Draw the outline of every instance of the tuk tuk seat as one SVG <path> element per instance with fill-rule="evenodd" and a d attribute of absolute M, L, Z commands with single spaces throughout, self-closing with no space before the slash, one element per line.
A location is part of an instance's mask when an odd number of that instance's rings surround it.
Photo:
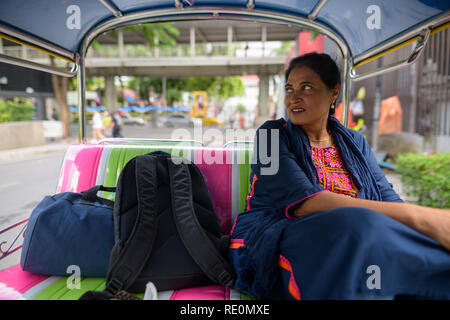
<path fill-rule="evenodd" d="M 195 143 L 174 143 L 170 141 L 151 141 L 147 144 L 141 141 L 126 141 L 122 144 L 116 143 L 108 143 L 92 145 L 73 145 L 69 147 L 65 154 L 60 171 L 56 192 L 81 192 L 95 185 L 116 186 L 121 170 L 129 160 L 138 155 L 142 155 L 154 151 L 164 151 L 174 155 L 190 159 L 199 168 L 206 182 L 221 229 L 224 234 L 230 233 L 232 224 L 236 216 L 245 209 L 246 197 L 250 189 L 250 166 L 252 151 L 251 144 L 229 144 L 217 147 L 208 147 Z M 19 296 L 37 299 L 78 299 L 86 290 L 99 290 L 104 284 L 104 278 L 86 278 L 81 280 L 82 290 L 71 290 L 67 288 L 67 277 L 62 277 L 33 274 L 22 270 L 19 264 L 0 272 L 0 282 L 17 291 Z M 203 287 L 183 289 L 160 293 L 160 299 L 189 299 L 212 300 L 246 299 L 248 296 L 235 290 L 219 285 L 212 285 Z M 103 192 L 102 196 L 109 199 L 114 200 L 114 193 Z"/>

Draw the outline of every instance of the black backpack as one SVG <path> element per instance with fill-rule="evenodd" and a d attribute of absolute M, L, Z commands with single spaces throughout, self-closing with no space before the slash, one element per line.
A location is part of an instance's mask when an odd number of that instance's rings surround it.
<path fill-rule="evenodd" d="M 166 152 L 157 151 L 144 155 L 135 157 L 126 164 L 118 179 L 114 209 L 114 226 L 115 244 L 111 252 L 106 282 L 106 290 L 101 292 L 90 291 L 84 294 L 80 299 L 102 299 L 114 297 L 123 290 L 128 292 L 141 293 L 145 291 L 146 284 L 151 280 L 159 291 L 170 290 L 206 285 L 214 283 L 231 286 L 234 281 L 231 268 L 226 257 L 229 243 L 229 236 L 222 235 L 217 217 L 214 212 L 210 195 L 202 175 L 197 166 L 186 159 L 172 156 Z"/>

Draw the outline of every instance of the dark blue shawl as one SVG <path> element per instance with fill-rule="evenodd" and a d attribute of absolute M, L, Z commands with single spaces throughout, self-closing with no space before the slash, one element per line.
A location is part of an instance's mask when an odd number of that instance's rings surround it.
<path fill-rule="evenodd" d="M 307 136 L 301 127 L 283 119 L 265 122 L 258 130 L 256 134 L 254 148 L 254 157 L 250 182 L 257 175 L 257 182 L 252 190 L 248 209 L 260 207 L 285 208 L 324 189 L 320 184 L 317 176 L 317 172 L 312 160 L 310 143 Z M 387 180 L 378 163 L 366 139 L 359 133 L 343 126 L 334 116 L 330 116 L 328 124 L 342 159 L 346 168 L 350 173 L 359 191 L 357 197 L 363 199 L 382 201 L 388 201 L 403 202 Z M 268 175 L 263 174 L 262 169 L 272 166 L 276 156 L 279 167 L 276 174 Z M 263 159 L 265 150 L 272 151 L 275 142 L 278 146 L 278 154 L 269 154 L 272 163 L 267 163 L 267 159 Z M 260 135 L 261 131 L 266 131 L 266 135 Z M 268 147 L 262 147 L 266 142 Z M 275 130 L 277 135 L 271 134 Z"/>
<path fill-rule="evenodd" d="M 288 219 L 285 214 L 293 204 L 300 204 L 303 200 L 316 193 L 324 190 L 318 180 L 316 170 L 312 161 L 310 142 L 302 128 L 282 119 L 267 122 L 258 129 L 255 142 L 254 158 L 252 166 L 251 182 L 256 174 L 257 180 L 252 185 L 249 203 L 246 212 L 238 216 L 232 238 L 244 239 L 245 246 L 235 250 L 230 250 L 230 258 L 238 276 L 236 284 L 237 287 L 263 297 L 273 298 L 274 288 L 279 284 L 277 259 L 280 253 L 281 240 L 286 237 L 285 229 L 296 220 Z M 344 127 L 331 115 L 329 121 L 329 126 L 341 156 L 347 169 L 351 174 L 359 190 L 357 197 L 365 199 L 384 201 L 402 201 L 384 176 L 369 145 L 363 136 L 357 132 Z M 271 166 L 264 154 L 259 154 L 260 148 L 264 149 L 262 153 L 267 152 L 269 157 L 278 157 L 279 162 L 277 174 L 262 175 L 262 168 Z M 333 225 L 320 224 L 315 227 L 317 238 L 330 227 L 333 231 Z M 278 154 L 270 154 L 277 148 L 272 148 L 274 143 L 278 144 Z M 267 139 L 267 144 L 263 147 L 260 143 L 260 139 Z M 258 135 L 262 129 L 267 130 L 265 135 Z M 277 130 L 277 134 L 273 136 L 271 130 Z M 301 227 L 293 233 L 301 232 Z M 305 243 L 312 243 L 308 239 Z M 313 231 L 309 226 L 309 232 Z"/>
<path fill-rule="evenodd" d="M 342 125 L 334 116 L 330 116 L 328 122 L 329 128 L 333 136 L 345 166 L 352 176 L 359 191 L 358 197 L 373 200 L 382 200 L 382 196 L 375 177 L 372 172 L 374 168 L 370 167 L 367 161 L 367 148 L 365 140 L 360 137 L 355 131 L 351 131 Z M 300 126 L 294 124 L 289 120 L 287 124 L 288 135 L 293 143 L 292 151 L 296 157 L 304 166 L 305 171 L 312 182 L 317 182 L 316 175 L 316 171 L 311 156 L 311 151 L 309 139 Z"/>

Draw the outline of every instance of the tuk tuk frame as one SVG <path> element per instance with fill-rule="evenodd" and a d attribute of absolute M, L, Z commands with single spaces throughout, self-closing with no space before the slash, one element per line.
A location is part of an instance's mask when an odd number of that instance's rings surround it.
<path fill-rule="evenodd" d="M 423 23 L 392 38 L 356 56 L 352 56 L 350 49 L 345 39 L 341 37 L 338 33 L 316 19 L 322 7 L 326 4 L 327 0 L 320 0 L 307 17 L 303 17 L 289 13 L 263 9 L 255 9 L 254 0 L 248 0 L 246 9 L 239 7 L 186 7 L 181 0 L 174 0 L 174 7 L 170 9 L 150 9 L 134 13 L 124 14 L 108 0 L 98 0 L 113 13 L 113 17 L 94 28 L 85 37 L 76 54 L 44 40 L 33 37 L 0 23 L 0 37 L 8 40 L 46 53 L 69 62 L 73 64 L 68 71 L 22 59 L 0 54 L 0 62 L 41 71 L 65 77 L 72 77 L 77 76 L 78 105 L 79 121 L 78 126 L 79 144 L 87 144 L 86 135 L 86 56 L 91 43 L 99 36 L 104 33 L 122 27 L 142 23 L 148 23 L 221 19 L 222 20 L 252 21 L 293 26 L 323 34 L 335 42 L 341 53 L 343 60 L 343 83 L 342 88 L 343 124 L 348 127 L 349 121 L 350 90 L 352 82 L 397 70 L 415 63 L 421 55 L 430 36 L 443 30 L 450 26 L 450 16 L 447 11 L 439 15 L 430 21 Z M 355 73 L 357 68 L 398 49 L 416 42 L 409 56 L 394 63 L 360 74 Z M 15 227 L 22 226 L 22 230 L 5 252 L 0 249 L 0 260 L 18 250 L 21 246 L 12 248 L 25 229 L 28 218 L 0 232 L 5 232 Z"/>
<path fill-rule="evenodd" d="M 343 72 L 342 100 L 343 106 L 343 124 L 348 127 L 351 82 L 357 81 L 396 70 L 408 66 L 417 61 L 426 45 L 430 35 L 450 27 L 450 17 L 446 11 L 432 20 L 422 24 L 370 49 L 357 56 L 352 56 L 346 41 L 336 32 L 315 19 L 328 0 L 320 0 L 310 14 L 306 18 L 291 14 L 262 9 L 255 9 L 254 1 L 248 0 L 246 10 L 241 7 L 232 8 L 210 7 L 185 7 L 182 1 L 174 0 L 174 9 L 151 9 L 125 15 L 108 0 L 99 1 L 113 13 L 113 17 L 96 27 L 88 33 L 76 54 L 58 47 L 42 40 L 37 39 L 0 24 L 0 37 L 40 50 L 57 57 L 73 63 L 71 69 L 67 71 L 52 67 L 38 64 L 33 62 L 0 54 L 0 61 L 11 64 L 47 72 L 66 77 L 77 76 L 77 80 L 79 122 L 79 141 L 82 145 L 87 143 L 86 136 L 86 55 L 90 45 L 99 35 L 117 28 L 139 23 L 166 22 L 172 22 L 182 20 L 209 20 L 220 19 L 265 22 L 294 26 L 323 34 L 335 42 L 340 50 L 344 61 Z M 414 42 L 416 43 L 410 55 L 404 59 L 387 66 L 383 66 L 362 74 L 356 74 L 355 68 Z"/>

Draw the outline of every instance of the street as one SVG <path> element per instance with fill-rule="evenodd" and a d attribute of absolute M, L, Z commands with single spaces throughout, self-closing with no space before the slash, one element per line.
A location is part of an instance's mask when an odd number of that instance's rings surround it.
<path fill-rule="evenodd" d="M 0 230 L 29 216 L 33 208 L 41 201 L 44 196 L 55 192 L 61 163 L 65 152 L 55 152 L 50 154 L 36 157 L 31 159 L 19 161 L 14 163 L 6 163 L 0 165 L 0 203 L 2 203 L 0 211 Z"/>

